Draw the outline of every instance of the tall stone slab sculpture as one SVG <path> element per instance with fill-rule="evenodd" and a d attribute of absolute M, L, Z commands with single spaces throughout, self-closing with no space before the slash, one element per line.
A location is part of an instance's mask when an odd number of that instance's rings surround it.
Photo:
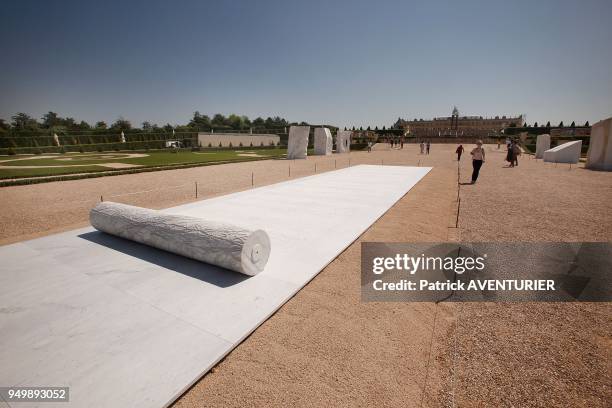
<path fill-rule="evenodd" d="M 339 130 L 336 137 L 336 153 L 349 153 L 350 149 L 351 137 L 352 131 Z"/>
<path fill-rule="evenodd" d="M 287 157 L 289 159 L 305 159 L 307 155 L 308 139 L 310 128 L 310 126 L 291 126 L 289 130 L 288 144 Z"/>
<path fill-rule="evenodd" d="M 544 152 L 543 158 L 545 162 L 564 163 L 578 163 L 581 154 L 582 140 L 572 141 L 555 147 Z"/>
<path fill-rule="evenodd" d="M 536 143 L 536 149 L 535 158 L 538 159 L 542 159 L 545 151 L 550 149 L 550 135 L 548 134 L 542 134 L 537 136 Z"/>
<path fill-rule="evenodd" d="M 90 221 L 93 227 L 104 232 L 170 252 L 252 276 L 262 271 L 267 263 L 271 249 L 270 240 L 266 232 L 262 230 L 251 230 L 230 224 L 216 222 L 188 216 L 166 214 L 159 211 L 112 202 L 100 202 L 90 212 Z"/>
<path fill-rule="evenodd" d="M 330 130 L 327 128 L 316 128 L 314 135 L 314 155 L 328 155 L 332 154 L 333 146 L 333 142 Z"/>
<path fill-rule="evenodd" d="M 587 154 L 586 168 L 600 170 L 612 171 L 612 117 L 607 119 L 600 121 L 593 125 L 590 137 L 589 148 Z"/>

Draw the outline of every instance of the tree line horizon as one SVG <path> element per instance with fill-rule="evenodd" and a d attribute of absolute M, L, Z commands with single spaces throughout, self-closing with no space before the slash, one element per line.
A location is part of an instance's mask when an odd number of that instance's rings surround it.
<path fill-rule="evenodd" d="M 188 132 L 208 130 L 233 130 L 242 131 L 252 129 L 281 129 L 294 125 L 309 126 L 308 122 L 290 122 L 279 116 L 263 118 L 258 117 L 251 121 L 246 115 L 231 114 L 227 116 L 220 113 L 214 114 L 212 118 L 198 111 L 194 112 L 193 116 L 187 124 L 173 126 L 168 123 L 162 126 L 148 121 L 143 121 L 140 128 L 133 126 L 130 121 L 121 116 L 114 122 L 109 125 L 104 121 L 98 121 L 93 125 L 83 120 L 79 122 L 71 117 L 62 117 L 55 112 L 50 111 L 42 116 L 41 121 L 23 112 L 12 115 L 10 123 L 0 117 L 0 135 L 10 133 L 47 133 L 52 132 L 62 134 L 69 132 L 86 131 L 105 131 L 120 132 L 132 130 L 146 132 Z M 549 120 L 544 127 L 536 122 L 531 126 L 526 123 L 521 127 L 526 128 L 553 128 Z M 389 130 L 398 128 L 399 119 L 394 125 L 390 126 Z M 354 125 L 351 130 L 364 131 L 363 126 L 357 129 Z M 378 125 L 373 129 L 369 126 L 365 130 L 372 130 L 379 131 Z M 561 121 L 556 127 L 563 128 L 565 123 Z M 573 121 L 569 127 L 573 129 L 577 125 Z M 582 127 L 590 127 L 589 120 Z M 517 127 L 514 123 L 508 127 Z M 380 130 L 387 130 L 385 125 Z M 345 126 L 343 130 L 349 130 Z"/>

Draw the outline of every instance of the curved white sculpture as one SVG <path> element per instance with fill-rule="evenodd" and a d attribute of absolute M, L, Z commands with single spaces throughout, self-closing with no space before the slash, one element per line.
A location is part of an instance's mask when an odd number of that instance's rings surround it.
<path fill-rule="evenodd" d="M 545 151 L 550 149 L 550 134 L 542 134 L 537 136 L 536 143 L 536 149 L 535 158 L 538 159 L 542 159 Z"/>
<path fill-rule="evenodd" d="M 582 140 L 578 140 L 565 143 L 548 150 L 544 152 L 543 158 L 545 162 L 564 163 L 578 163 L 581 153 Z"/>
<path fill-rule="evenodd" d="M 332 154 L 333 146 L 333 142 L 330 130 L 327 128 L 316 128 L 314 134 L 314 155 L 328 155 Z"/>
<path fill-rule="evenodd" d="M 589 147 L 587 154 L 586 168 L 609 171 L 612 170 L 612 117 L 604 120 L 600 121 L 593 125 L 590 136 Z"/>
<path fill-rule="evenodd" d="M 350 152 L 350 148 L 351 138 L 352 131 L 344 131 L 339 130 L 336 137 L 336 152 L 339 153 L 346 153 Z"/>
<path fill-rule="evenodd" d="M 307 155 L 308 140 L 308 136 L 310 131 L 310 126 L 291 126 L 289 132 L 287 154 L 287 159 L 305 159 Z"/>
<path fill-rule="evenodd" d="M 112 202 L 102 202 L 90 211 L 90 221 L 92 226 L 101 231 L 184 256 L 252 276 L 262 271 L 267 263 L 271 249 L 269 237 L 265 231 L 260 230 L 252 231 L 229 224 L 214 222 L 194 217 L 165 214 L 159 211 Z"/>

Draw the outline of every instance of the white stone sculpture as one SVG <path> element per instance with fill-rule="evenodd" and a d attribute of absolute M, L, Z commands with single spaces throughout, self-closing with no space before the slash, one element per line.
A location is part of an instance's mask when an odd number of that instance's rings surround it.
<path fill-rule="evenodd" d="M 578 140 L 565 143 L 548 150 L 544 152 L 543 158 L 545 162 L 564 163 L 578 163 L 581 153 L 582 140 Z"/>
<path fill-rule="evenodd" d="M 350 152 L 350 148 L 351 138 L 352 131 L 343 131 L 339 130 L 336 137 L 336 152 L 339 153 L 348 153 Z"/>
<path fill-rule="evenodd" d="M 604 120 L 600 121 L 593 125 L 590 136 L 589 147 L 587 154 L 587 159 L 585 167 L 591 169 L 611 171 L 612 169 L 612 117 Z"/>
<path fill-rule="evenodd" d="M 126 143 L 126 139 L 123 130 L 121 133 L 120 142 L 122 143 Z"/>
<path fill-rule="evenodd" d="M 305 159 L 307 155 L 308 139 L 309 134 L 310 130 L 310 126 L 290 126 L 289 132 L 287 154 L 287 159 Z"/>
<path fill-rule="evenodd" d="M 550 149 L 550 135 L 548 134 L 541 134 L 537 136 L 536 143 L 536 149 L 535 158 L 538 159 L 542 159 L 545 151 Z"/>
<path fill-rule="evenodd" d="M 60 143 L 59 138 L 57 134 L 54 134 L 53 136 L 55 145 L 58 147 L 60 147 Z"/>
<path fill-rule="evenodd" d="M 266 232 L 262 230 L 251 231 L 234 225 L 209 221 L 194 217 L 166 214 L 159 211 L 111 202 L 102 202 L 90 211 L 90 221 L 92 226 L 101 231 L 184 256 L 252 276 L 262 271 L 267 263 L 271 248 L 269 238 Z"/>
<path fill-rule="evenodd" d="M 328 155 L 332 154 L 333 146 L 333 142 L 330 130 L 327 128 L 316 128 L 314 135 L 314 155 Z"/>

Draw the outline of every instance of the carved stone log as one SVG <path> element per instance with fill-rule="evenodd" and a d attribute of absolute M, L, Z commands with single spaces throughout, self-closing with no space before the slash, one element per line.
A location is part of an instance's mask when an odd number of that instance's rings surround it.
<path fill-rule="evenodd" d="M 269 238 L 266 232 L 262 230 L 253 231 L 229 224 L 210 221 L 194 217 L 166 214 L 159 211 L 112 202 L 102 202 L 90 211 L 90 221 L 92 226 L 101 231 L 200 261 L 218 266 L 248 275 L 255 275 L 263 270 L 268 260 L 271 248 Z"/>

